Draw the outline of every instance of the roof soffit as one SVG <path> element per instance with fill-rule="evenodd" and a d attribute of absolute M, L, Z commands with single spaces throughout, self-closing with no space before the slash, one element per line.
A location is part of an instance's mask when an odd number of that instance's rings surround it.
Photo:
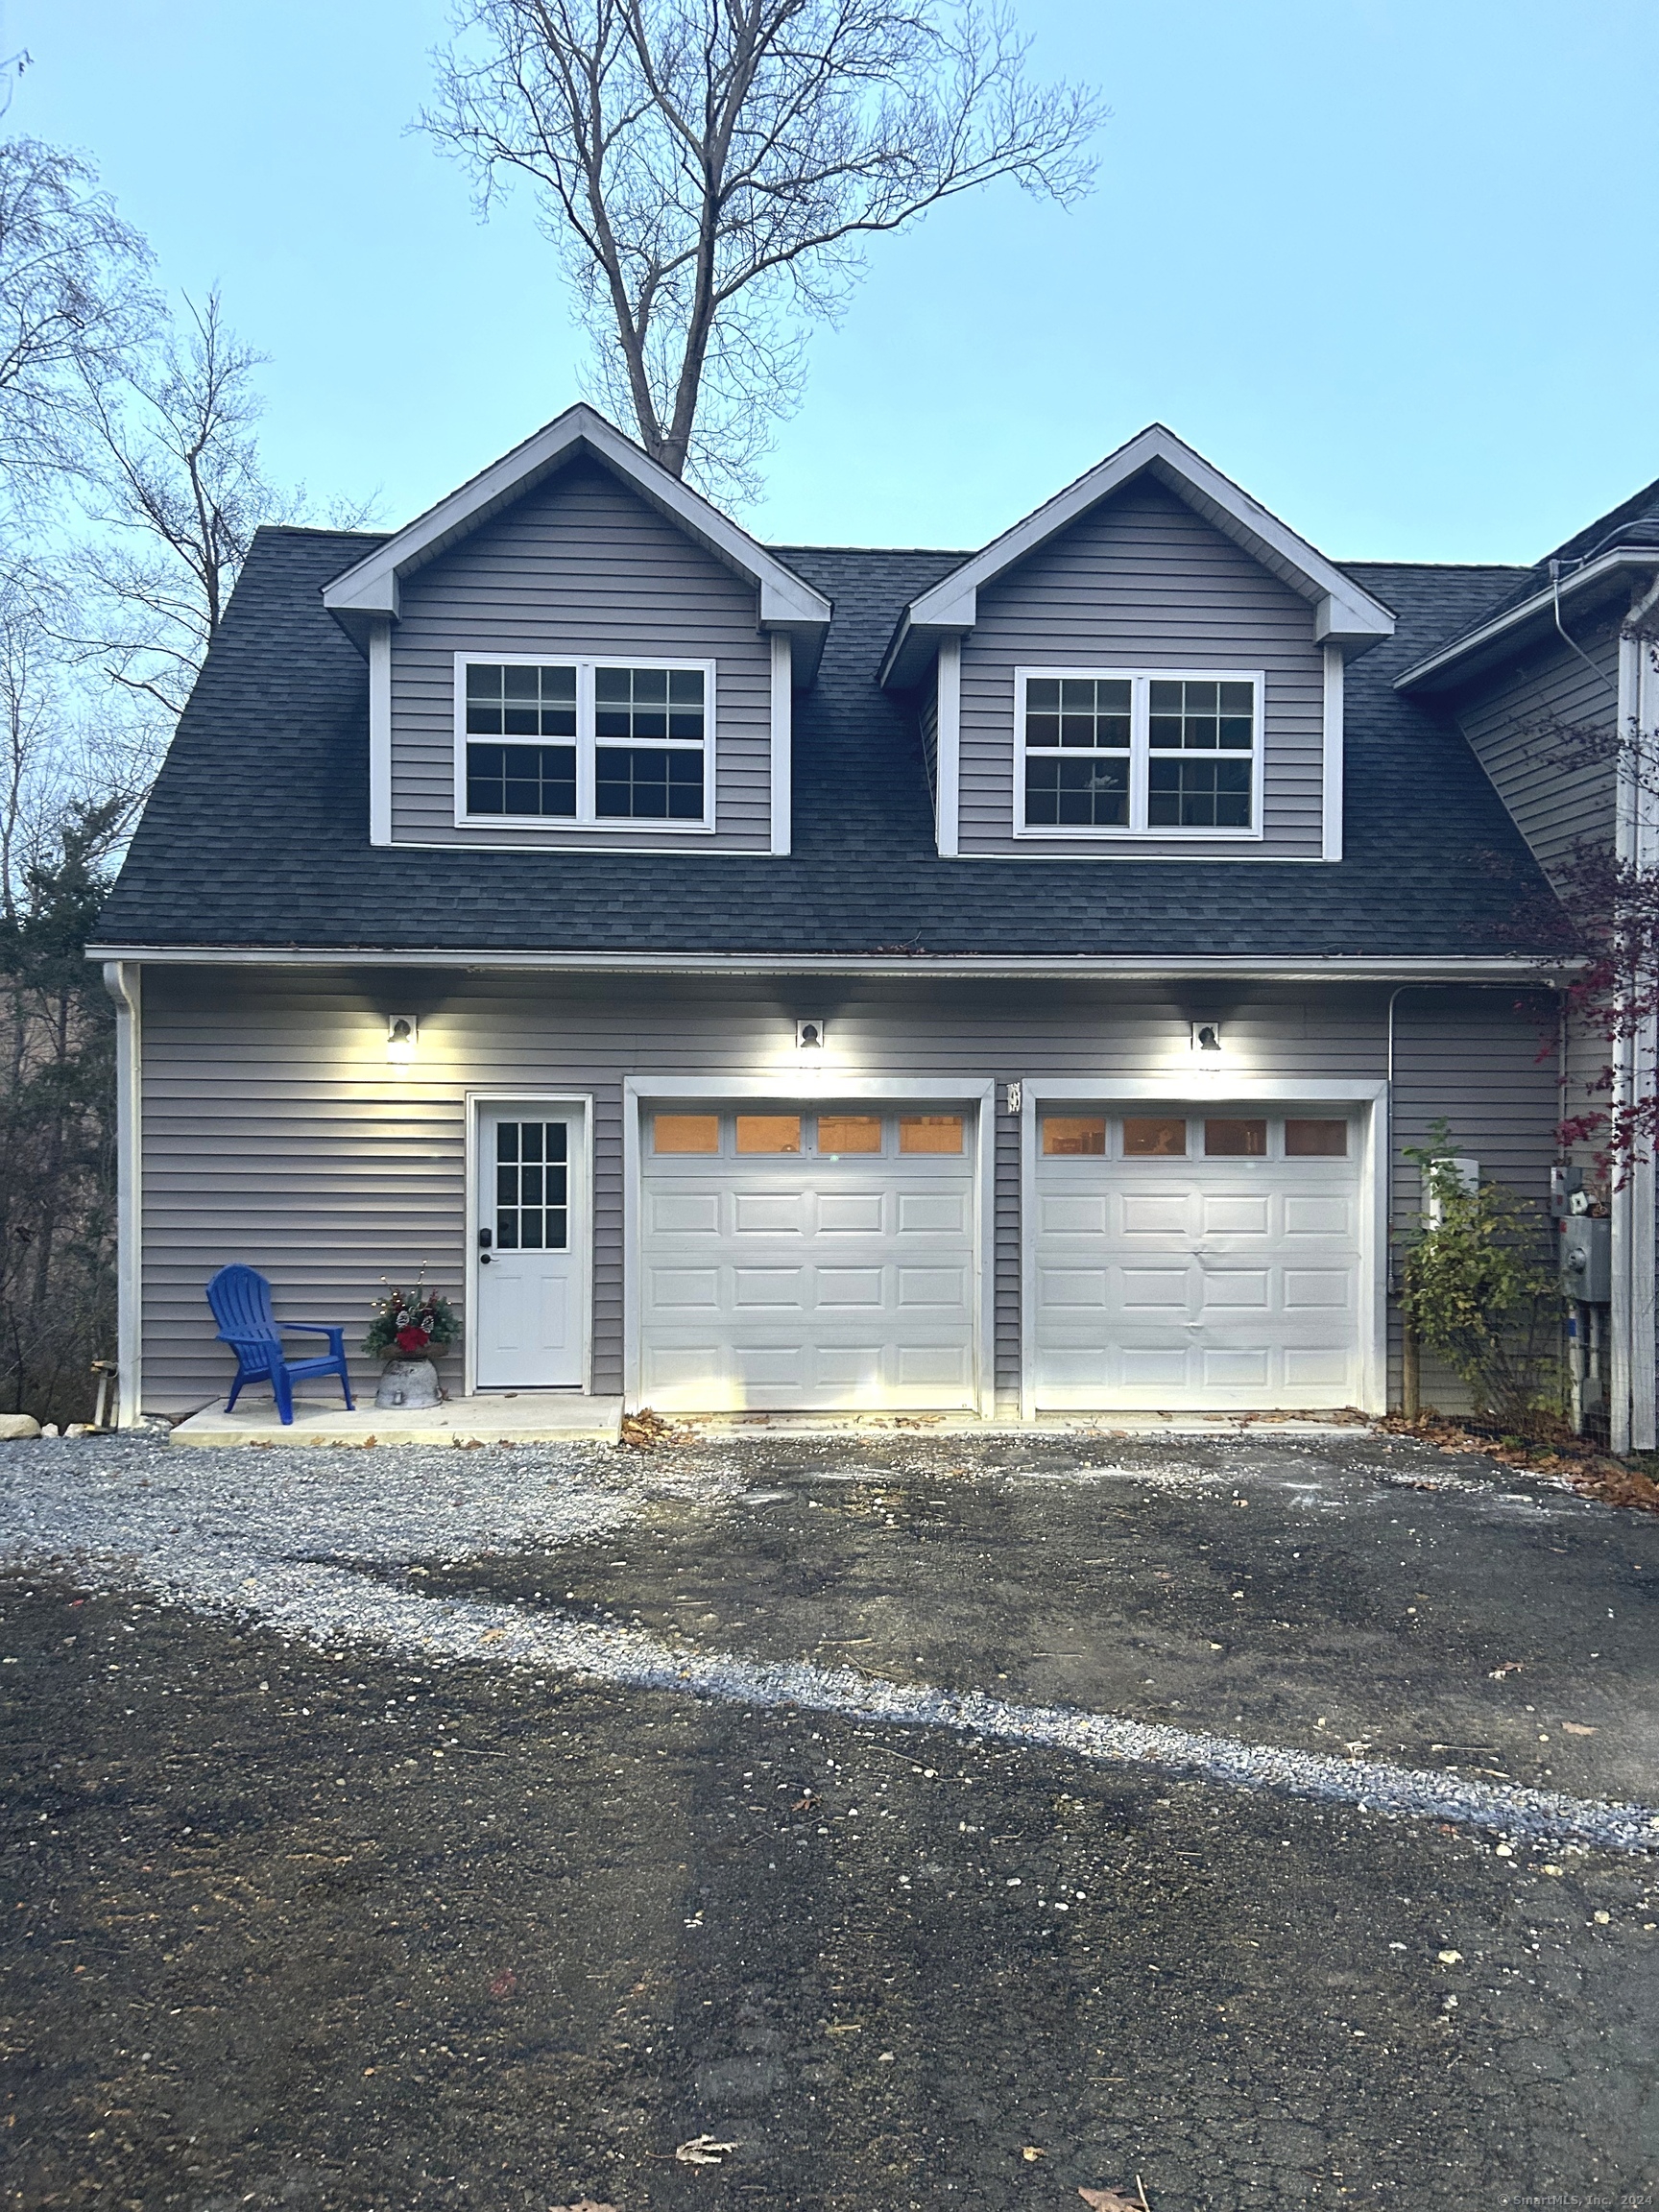
<path fill-rule="evenodd" d="M 401 580 L 444 555 L 533 490 L 583 457 L 592 459 L 728 567 L 758 587 L 760 627 L 790 633 L 796 643 L 797 681 L 808 679 L 816 667 L 832 611 L 830 602 L 706 499 L 664 470 L 598 413 L 582 403 L 571 408 L 385 541 L 324 589 L 323 603 L 361 647 L 375 620 L 397 620 Z"/>
<path fill-rule="evenodd" d="M 1393 635 L 1394 615 L 1339 568 L 1164 426 L 1154 423 L 909 604 L 901 616 L 882 666 L 881 682 L 899 688 L 917 682 L 943 637 L 963 635 L 976 624 L 978 591 L 1036 552 L 1099 504 L 1145 474 L 1152 477 L 1312 606 L 1314 637 L 1358 653 Z"/>

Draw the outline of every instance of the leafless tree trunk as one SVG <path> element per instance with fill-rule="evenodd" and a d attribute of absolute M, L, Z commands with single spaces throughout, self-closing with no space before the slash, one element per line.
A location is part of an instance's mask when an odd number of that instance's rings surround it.
<path fill-rule="evenodd" d="M 753 493 L 757 459 L 800 390 L 805 329 L 838 315 L 860 270 L 862 240 L 909 223 L 939 202 L 1001 177 L 1068 204 L 1093 180 L 1086 145 L 1103 112 L 1092 92 L 1064 84 L 1034 86 L 1008 9 L 969 0 L 463 0 L 426 130 L 470 164 L 483 211 L 500 181 L 519 173 L 535 182 L 543 229 L 562 252 L 593 339 L 604 400 L 632 416 L 645 449 L 668 470 L 725 492 Z"/>

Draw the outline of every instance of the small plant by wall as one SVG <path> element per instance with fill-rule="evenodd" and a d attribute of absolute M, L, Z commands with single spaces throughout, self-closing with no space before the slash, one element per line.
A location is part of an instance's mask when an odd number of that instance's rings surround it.
<path fill-rule="evenodd" d="M 1421 1224 L 1400 1238 L 1405 1249 L 1401 1303 L 1407 1326 L 1458 1376 L 1473 1395 L 1477 1417 L 1521 1436 L 1558 1424 L 1561 1415 L 1560 1295 L 1545 1212 L 1494 1181 L 1467 1187 L 1453 1157 L 1456 1150 L 1449 1124 L 1442 1118 L 1431 1125 L 1427 1144 L 1404 1153 L 1419 1168 L 1426 1205 Z"/>

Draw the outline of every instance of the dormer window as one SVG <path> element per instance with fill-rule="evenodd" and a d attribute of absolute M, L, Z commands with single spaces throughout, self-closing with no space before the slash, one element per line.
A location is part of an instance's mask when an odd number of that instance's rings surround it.
<path fill-rule="evenodd" d="M 561 822 L 590 828 L 713 829 L 710 739 L 715 672 L 712 664 L 580 659 L 567 661 L 457 656 L 457 822 L 469 826 Z"/>
<path fill-rule="evenodd" d="M 1261 833 L 1262 709 L 1262 679 L 1261 672 L 1021 668 L 1015 671 L 1018 739 L 1015 833 L 1033 837 L 1259 837 Z"/>

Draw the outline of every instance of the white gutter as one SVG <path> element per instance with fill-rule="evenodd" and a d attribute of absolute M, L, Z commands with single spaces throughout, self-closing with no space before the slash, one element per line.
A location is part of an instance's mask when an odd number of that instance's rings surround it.
<path fill-rule="evenodd" d="M 1594 585 L 1607 582 L 1625 568 L 1652 571 L 1659 561 L 1659 549 L 1618 548 L 1541 591 L 1495 619 L 1410 667 L 1395 680 L 1393 687 L 1400 692 L 1414 689 L 1449 671 L 1465 659 L 1502 641 L 1510 633 L 1551 613 L 1560 598 L 1571 596 Z"/>
<path fill-rule="evenodd" d="M 1166 980 L 1202 976 L 1241 980 L 1317 981 L 1428 979 L 1505 981 L 1566 973 L 1577 963 L 1530 955 L 1421 957 L 1321 956 L 1267 960 L 1227 955 L 1165 956 L 1099 955 L 651 953 L 429 949 L 407 950 L 362 947 L 252 948 L 154 946 L 96 946 L 88 956 L 110 963 L 252 968 L 313 968 L 319 965 L 568 974 L 693 975 L 830 975 L 984 979 Z"/>
<path fill-rule="evenodd" d="M 103 979 L 116 1006 L 118 1305 L 117 1358 L 119 1367 L 117 1426 L 132 1428 L 140 1418 L 142 1386 L 142 1104 L 141 976 L 138 968 L 121 957 L 105 962 Z"/>

